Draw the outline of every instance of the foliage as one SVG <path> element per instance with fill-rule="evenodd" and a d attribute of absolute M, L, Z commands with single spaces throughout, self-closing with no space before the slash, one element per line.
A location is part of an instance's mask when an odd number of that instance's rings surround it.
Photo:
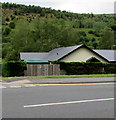
<path fill-rule="evenodd" d="M 99 49 L 116 49 L 116 37 L 115 30 L 116 26 L 114 23 L 114 15 L 110 14 L 111 15 L 94 15 L 93 13 L 89 14 L 81 14 L 68 12 L 66 11 L 56 10 L 49 8 L 43 8 L 39 6 L 33 6 L 29 5 L 29 6 L 18 4 L 7 3 L 3 3 L 2 6 L 3 10 L 2 23 L 2 27 L 3 33 L 2 31 L 3 51 L 3 59 L 10 60 L 18 60 L 19 58 L 19 53 L 22 52 L 46 52 L 55 48 L 59 47 L 63 47 L 81 44 L 83 43 L 90 47 L 90 48 Z"/>
<path fill-rule="evenodd" d="M 9 19 L 10 18 L 6 17 L 6 21 L 9 21 Z"/>
<path fill-rule="evenodd" d="M 112 30 L 116 31 L 116 24 L 115 24 L 111 26 Z"/>
<path fill-rule="evenodd" d="M 12 29 L 16 28 L 15 27 L 15 23 L 14 22 L 10 22 L 9 27 Z"/>
<path fill-rule="evenodd" d="M 6 27 L 3 31 L 3 35 L 8 36 L 10 34 L 11 30 L 9 27 Z"/>
<path fill-rule="evenodd" d="M 115 73 L 116 75 L 116 63 L 98 63 L 100 62 L 96 63 L 89 62 L 87 63 L 76 63 L 74 62 L 70 63 L 66 63 L 60 62 L 60 66 L 62 70 L 65 70 L 67 75 L 71 75 L 86 74 L 113 74 Z"/>
<path fill-rule="evenodd" d="M 25 62 L 19 61 L 5 61 L 7 62 L 3 62 L 2 67 L 2 76 L 5 77 L 10 77 L 13 76 L 11 77 L 18 76 L 24 76 L 24 70 L 26 69 L 26 65 Z"/>
<path fill-rule="evenodd" d="M 114 34 L 111 30 L 107 29 L 105 31 L 104 29 L 103 36 L 100 42 L 102 50 L 103 49 L 112 49 L 112 48 L 114 44 Z"/>

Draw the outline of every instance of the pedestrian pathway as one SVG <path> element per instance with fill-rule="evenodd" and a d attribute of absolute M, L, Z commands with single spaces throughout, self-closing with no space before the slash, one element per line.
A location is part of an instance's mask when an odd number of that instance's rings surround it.
<path fill-rule="evenodd" d="M 11 88 L 27 88 L 36 87 L 47 86 L 49 85 L 34 85 L 30 84 L 32 85 L 2 85 L 1 84 L 0 89 Z"/>
<path fill-rule="evenodd" d="M 115 78 L 111 77 L 102 77 L 104 78 L 100 77 L 102 78 L 67 78 L 63 79 L 65 78 L 60 79 L 62 78 L 58 79 L 27 79 L 17 80 L 13 80 L 1 81 L 0 84 L 0 88 L 24 88 L 24 87 L 29 88 L 33 87 L 46 86 L 57 86 L 61 85 L 59 86 L 66 85 L 99 85 L 103 84 L 101 85 L 111 84 L 115 84 Z"/>

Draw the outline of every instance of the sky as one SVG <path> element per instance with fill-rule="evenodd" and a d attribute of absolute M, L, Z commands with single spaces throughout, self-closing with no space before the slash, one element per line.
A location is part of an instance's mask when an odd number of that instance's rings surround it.
<path fill-rule="evenodd" d="M 15 3 L 29 5 L 34 5 L 44 7 L 50 8 L 58 10 L 64 10 L 69 12 L 80 13 L 86 13 L 101 14 L 107 14 L 114 13 L 114 6 L 116 7 L 114 4 L 114 3 L 116 0 L 0 0 L 0 2 L 3 2 L 1 3 L 6 2 Z"/>

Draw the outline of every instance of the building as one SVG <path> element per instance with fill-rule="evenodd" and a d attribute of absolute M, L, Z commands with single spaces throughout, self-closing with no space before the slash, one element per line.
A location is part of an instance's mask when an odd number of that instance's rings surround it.
<path fill-rule="evenodd" d="M 101 62 L 105 63 L 112 62 L 116 62 L 116 58 L 114 54 L 116 50 L 93 50 L 91 49 L 85 45 L 81 44 L 81 45 L 67 47 L 63 47 L 54 49 L 49 52 L 21 52 L 20 55 L 20 59 L 26 61 L 28 63 L 34 63 L 47 64 L 51 62 L 52 61 L 70 62 Z"/>

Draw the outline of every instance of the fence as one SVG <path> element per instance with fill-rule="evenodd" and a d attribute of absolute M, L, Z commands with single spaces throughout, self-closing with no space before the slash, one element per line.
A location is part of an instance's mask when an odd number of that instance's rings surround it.
<path fill-rule="evenodd" d="M 25 76 L 42 76 L 55 75 L 60 75 L 60 65 L 58 64 L 27 64 L 27 70 L 25 72 Z"/>

